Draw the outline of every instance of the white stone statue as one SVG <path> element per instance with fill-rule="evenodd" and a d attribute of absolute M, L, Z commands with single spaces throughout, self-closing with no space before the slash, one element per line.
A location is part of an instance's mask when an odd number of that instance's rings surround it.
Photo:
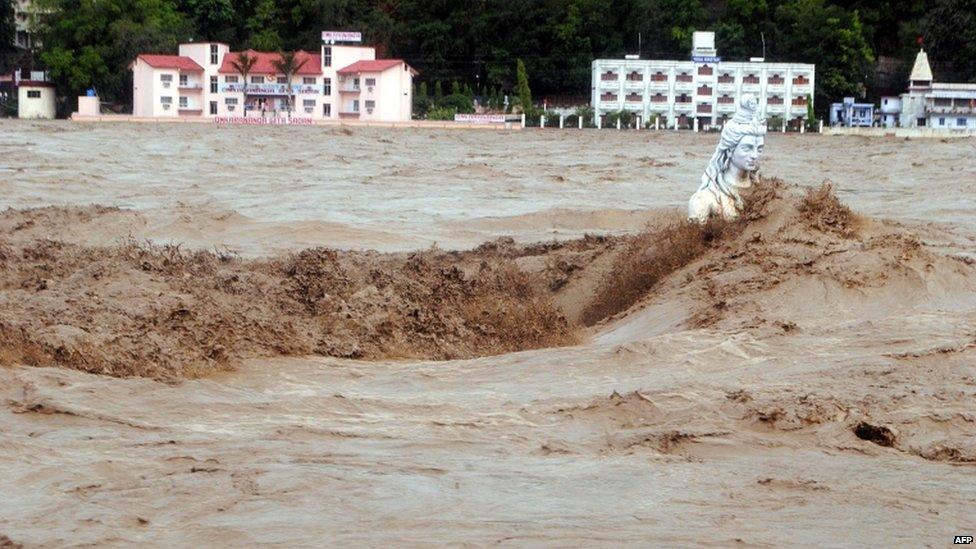
<path fill-rule="evenodd" d="M 738 109 L 733 118 L 725 124 L 721 132 L 720 141 L 702 176 L 700 187 L 692 196 L 689 202 L 689 219 L 704 223 L 711 217 L 718 216 L 727 220 L 735 219 L 744 206 L 739 190 L 750 187 L 757 171 L 759 158 L 763 152 L 766 129 L 766 121 L 759 118 L 757 99 L 753 95 L 742 95 Z"/>

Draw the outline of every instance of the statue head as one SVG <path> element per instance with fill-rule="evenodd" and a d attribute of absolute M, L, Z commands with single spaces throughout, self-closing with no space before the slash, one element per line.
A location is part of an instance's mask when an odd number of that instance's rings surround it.
<path fill-rule="evenodd" d="M 759 158 L 763 152 L 766 129 L 766 121 L 758 117 L 758 101 L 754 96 L 746 94 L 742 97 L 737 111 L 732 119 L 727 122 L 722 129 L 719 143 L 703 175 L 703 184 L 708 179 L 716 181 L 733 167 L 749 176 L 743 179 L 731 178 L 724 180 L 729 184 L 741 187 L 749 187 L 753 176 L 758 168 Z"/>

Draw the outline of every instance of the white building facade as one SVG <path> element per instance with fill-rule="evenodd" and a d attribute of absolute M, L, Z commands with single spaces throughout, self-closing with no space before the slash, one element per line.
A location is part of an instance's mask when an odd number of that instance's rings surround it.
<path fill-rule="evenodd" d="M 232 52 L 225 43 L 193 43 L 179 45 L 179 55 L 142 54 L 130 65 L 133 72 L 133 115 L 147 117 L 201 116 L 206 117 L 295 117 L 326 120 L 404 121 L 412 117 L 412 79 L 418 73 L 401 59 L 375 59 L 375 48 L 349 45 L 323 45 L 317 53 L 299 51 L 294 54 L 301 66 L 290 81 L 274 67 L 280 54 L 259 51 Z M 234 65 L 242 53 L 256 61 L 245 79 Z"/>
<path fill-rule="evenodd" d="M 927 55 L 922 49 L 917 55 L 910 75 L 908 92 L 901 95 L 900 102 L 899 123 L 901 127 L 908 128 L 926 127 L 949 131 L 976 131 L 976 84 L 954 83 L 939 83 L 934 81 Z"/>
<path fill-rule="evenodd" d="M 813 64 L 789 63 L 768 63 L 756 60 L 747 62 L 723 62 L 714 48 L 714 32 L 695 32 L 692 60 L 597 59 L 592 62 L 592 106 L 598 118 L 613 112 L 625 110 L 635 113 L 643 123 L 658 121 L 662 127 L 691 127 L 696 119 L 699 127 L 722 124 L 724 120 L 732 117 L 743 93 L 755 95 L 759 100 L 761 112 L 767 117 L 777 117 L 792 123 L 803 121 L 813 100 L 815 81 L 815 68 Z"/>

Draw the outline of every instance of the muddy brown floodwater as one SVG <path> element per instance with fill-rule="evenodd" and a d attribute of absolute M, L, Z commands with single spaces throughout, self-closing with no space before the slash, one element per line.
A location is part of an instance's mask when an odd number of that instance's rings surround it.
<path fill-rule="evenodd" d="M 768 135 L 764 178 L 746 220 L 732 227 L 689 232 L 676 225 L 716 136 L 666 132 L 571 131 L 513 132 L 42 123 L 0 122 L 0 264 L 0 546 L 460 545 L 560 545 L 942 546 L 976 528 L 976 141 Z"/>

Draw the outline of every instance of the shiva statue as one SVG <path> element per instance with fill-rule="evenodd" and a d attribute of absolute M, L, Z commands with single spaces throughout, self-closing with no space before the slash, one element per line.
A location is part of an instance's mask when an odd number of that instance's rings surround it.
<path fill-rule="evenodd" d="M 759 118 L 757 98 L 748 94 L 742 96 L 738 109 L 733 118 L 723 126 L 719 143 L 702 176 L 700 187 L 689 200 L 688 219 L 704 223 L 711 217 L 720 217 L 726 220 L 735 219 L 744 207 L 744 202 L 739 193 L 740 189 L 750 188 L 756 176 L 759 158 L 763 152 L 767 121 Z"/>

